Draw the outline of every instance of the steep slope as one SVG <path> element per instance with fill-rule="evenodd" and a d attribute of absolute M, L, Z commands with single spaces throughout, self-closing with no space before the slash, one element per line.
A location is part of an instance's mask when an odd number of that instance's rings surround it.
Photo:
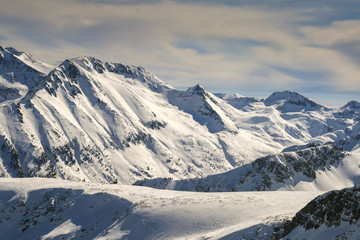
<path fill-rule="evenodd" d="M 199 85 L 196 85 L 185 91 L 172 90 L 167 92 L 167 98 L 170 104 L 174 105 L 180 110 L 190 114 L 191 118 L 199 124 L 206 127 L 207 131 L 217 138 L 221 148 L 228 162 L 234 167 L 253 161 L 256 158 L 265 154 L 277 152 L 279 148 L 281 149 L 282 145 L 271 140 L 271 136 L 264 134 L 257 134 L 259 133 L 248 129 L 243 129 L 236 124 L 237 120 L 243 113 L 234 108 L 225 101 L 219 98 Z M 199 129 L 198 135 L 204 134 L 203 130 Z"/>
<path fill-rule="evenodd" d="M 332 191 L 318 197 L 313 200 L 297 213 L 291 221 L 285 225 L 284 234 L 284 239 L 358 239 L 360 232 L 359 228 L 360 220 L 360 185 L 336 191 Z"/>
<path fill-rule="evenodd" d="M 0 239 L 20 239 L 25 235 L 32 239 L 63 238 L 124 239 L 166 239 L 173 238 L 206 239 L 265 239 L 278 237 L 281 222 L 292 216 L 319 192 L 353 186 L 360 183 L 360 103 L 353 100 L 340 109 L 322 106 L 294 91 L 277 92 L 265 99 L 249 98 L 236 94 L 230 95 L 212 94 L 199 84 L 182 92 L 167 84 L 142 67 L 107 62 L 91 57 L 82 57 L 66 60 L 55 68 L 17 49 L 0 47 L 0 213 Z M 339 193 L 332 193 L 316 200 L 285 227 L 284 234 L 290 236 L 329 236 L 327 230 L 340 237 L 357 237 L 360 233 L 353 227 L 358 225 L 357 205 L 358 187 Z M 143 187 L 120 185 L 135 183 L 139 185 L 178 190 L 228 192 L 216 194 L 163 191 Z M 331 219 L 323 216 L 331 216 L 331 201 L 336 202 L 336 217 Z M 59 178 L 73 181 L 53 180 L 33 177 Z M 337 206 L 342 202 L 347 204 L 344 208 Z M 310 221 L 302 221 L 309 216 Z M 340 231 L 343 225 L 346 231 Z"/>
<path fill-rule="evenodd" d="M 36 86 L 41 80 L 44 75 L 45 74 L 33 66 L 37 65 L 41 65 L 42 62 L 34 58 L 32 58 L 26 53 L 21 53 L 12 48 L 5 48 L 5 49 L 0 46 L 0 104 L 3 105 L 7 103 L 13 103 L 13 101 L 22 97 L 25 96 L 28 90 Z"/>
<path fill-rule="evenodd" d="M 26 52 L 19 51 L 14 48 L 10 47 L 8 47 L 4 50 L 6 51 L 12 55 L 14 57 L 18 59 L 23 63 L 24 63 L 37 71 L 45 74 L 51 71 L 54 67 L 52 64 L 46 63 L 38 59 L 30 54 Z"/>
<path fill-rule="evenodd" d="M 194 87 L 189 88 L 186 92 L 178 91 L 172 91 L 168 93 L 168 98 L 170 103 L 178 107 L 179 109 L 192 115 L 195 121 L 196 121 L 202 125 L 205 125 L 211 133 L 219 132 L 224 130 L 232 133 L 237 134 L 237 129 L 233 122 L 232 122 L 219 106 L 216 105 L 217 101 L 216 96 L 209 92 L 199 85 L 195 85 Z"/>

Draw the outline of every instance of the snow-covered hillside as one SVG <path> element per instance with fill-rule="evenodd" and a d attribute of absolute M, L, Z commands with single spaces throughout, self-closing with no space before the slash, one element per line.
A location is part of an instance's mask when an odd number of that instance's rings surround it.
<path fill-rule="evenodd" d="M 345 151 L 340 147 L 332 145 L 324 145 L 318 146 L 311 144 L 302 149 L 288 152 L 289 149 L 282 153 L 263 157 L 225 173 L 214 175 L 210 175 L 204 178 L 199 178 L 176 180 L 169 178 L 150 179 L 137 181 L 134 185 L 146 186 L 163 189 L 210 192 L 247 191 L 282 190 L 317 190 L 326 191 L 348 187 L 360 182 L 360 169 L 359 167 L 360 151 L 355 151 L 351 153 Z"/>
<path fill-rule="evenodd" d="M 120 185 L 105 185 L 86 183 L 78 183 L 61 180 L 55 180 L 38 178 L 24 179 L 10 179 L 2 178 L 0 182 L 0 236 L 1 240 L 20 239 L 154 239 L 236 239 L 256 237 L 256 233 L 264 228 L 271 231 L 272 224 L 280 222 L 285 219 L 289 219 L 308 202 L 322 192 L 279 192 L 207 193 L 194 193 L 159 190 L 141 187 Z"/>

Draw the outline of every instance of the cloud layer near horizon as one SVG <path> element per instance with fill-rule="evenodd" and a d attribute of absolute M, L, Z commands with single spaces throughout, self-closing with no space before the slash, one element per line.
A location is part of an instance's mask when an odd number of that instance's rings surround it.
<path fill-rule="evenodd" d="M 145 66 L 166 82 L 178 87 L 191 86 L 198 83 L 220 91 L 237 91 L 246 95 L 246 91 L 270 91 L 288 89 L 309 92 L 337 92 L 360 93 L 360 18 L 353 12 L 357 1 L 345 1 L 338 4 L 334 1 L 329 1 L 327 5 L 311 1 L 301 1 L 297 6 L 295 0 L 292 5 L 287 1 L 275 1 L 271 5 L 265 1 L 226 1 L 160 1 L 65 0 L 61 1 L 47 0 L 22 1 L 18 0 L 3 0 L 0 4 L 0 44 L 27 51 L 44 60 L 53 61 L 84 55 L 92 55 L 105 60 Z"/>

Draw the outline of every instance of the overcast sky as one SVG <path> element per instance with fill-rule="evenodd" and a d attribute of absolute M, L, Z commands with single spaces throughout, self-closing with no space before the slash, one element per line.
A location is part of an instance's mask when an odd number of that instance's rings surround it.
<path fill-rule="evenodd" d="M 0 45 L 26 51 L 43 60 L 55 62 L 68 58 L 86 55 L 94 56 L 103 60 L 144 66 L 161 79 L 178 88 L 183 89 L 199 83 L 214 92 L 237 92 L 246 96 L 257 96 L 266 97 L 274 91 L 287 90 L 297 91 L 323 104 L 341 105 L 350 100 L 360 101 L 360 1 L 356 0 L 298 1 L 286 0 L 228 0 L 218 1 L 212 0 L 184 1 L 136 0 L 0 0 Z"/>

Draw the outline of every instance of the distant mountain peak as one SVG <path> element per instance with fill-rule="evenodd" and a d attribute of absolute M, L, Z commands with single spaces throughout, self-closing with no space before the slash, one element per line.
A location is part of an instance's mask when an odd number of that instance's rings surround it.
<path fill-rule="evenodd" d="M 15 69 L 19 70 L 19 68 L 27 68 L 28 71 L 36 71 L 41 73 L 46 74 L 55 67 L 53 65 L 45 63 L 28 53 L 23 51 L 19 51 L 16 49 L 12 47 L 8 47 L 4 48 L 0 46 L 0 63 L 4 63 L 8 65 L 8 67 L 13 68 L 17 68 Z"/>
<path fill-rule="evenodd" d="M 261 102 L 263 101 L 263 99 L 255 97 L 247 97 L 243 96 L 238 93 L 226 94 L 218 93 L 214 94 L 214 95 L 224 100 L 229 104 L 238 109 L 243 109 L 247 106 L 251 105 L 252 103 Z"/>
<path fill-rule="evenodd" d="M 238 93 L 234 93 L 232 94 L 228 94 L 224 97 L 227 99 L 231 99 L 241 98 L 245 97 Z"/>
<path fill-rule="evenodd" d="M 207 93 L 207 91 L 204 87 L 199 84 L 196 84 L 196 85 L 187 89 L 187 92 L 192 92 L 203 93 Z"/>
<path fill-rule="evenodd" d="M 298 93 L 288 90 L 284 90 L 286 91 L 276 92 L 272 93 L 269 97 L 265 99 L 265 101 L 270 102 L 272 102 L 280 100 L 284 100 L 296 98 L 307 98 Z"/>
<path fill-rule="evenodd" d="M 2 51 L 5 51 L 12 55 L 16 58 L 20 60 L 24 63 L 30 66 L 32 64 L 30 63 L 34 63 L 38 61 L 40 61 L 39 60 L 35 58 L 35 57 L 28 53 L 23 51 L 20 51 L 12 47 L 8 47 L 4 48 L 6 49 L 2 48 Z M 31 67 L 33 67 L 32 65 Z"/>
<path fill-rule="evenodd" d="M 356 101 L 349 101 L 347 104 L 342 107 L 342 109 L 348 109 L 353 110 L 357 109 L 355 110 L 360 110 L 360 102 Z"/>
<path fill-rule="evenodd" d="M 316 103 L 308 98 L 296 92 L 291 91 L 289 90 L 288 90 L 280 92 L 276 92 L 272 94 L 267 98 L 263 101 L 266 106 L 277 105 L 277 109 L 283 111 L 289 112 L 294 111 L 305 110 L 307 111 L 316 110 L 322 107 L 321 105 Z"/>
<path fill-rule="evenodd" d="M 5 49 L 9 52 L 17 56 L 19 56 L 23 54 L 28 54 L 25 52 L 16 50 L 15 48 L 11 47 L 6 47 Z"/>
<path fill-rule="evenodd" d="M 0 69 L 1 69 L 0 73 L 6 81 L 6 84 L 10 84 L 19 83 L 25 86 L 29 89 L 36 85 L 39 81 L 40 76 L 44 75 L 44 73 L 39 66 L 42 63 L 36 59 L 31 57 L 31 55 L 25 54 L 13 48 L 5 48 L 1 47 L 0 52 Z"/>
<path fill-rule="evenodd" d="M 227 94 L 221 93 L 215 93 L 214 95 L 225 100 L 231 100 L 235 99 L 244 98 L 244 96 L 240 95 L 242 94 L 236 93 Z"/>

